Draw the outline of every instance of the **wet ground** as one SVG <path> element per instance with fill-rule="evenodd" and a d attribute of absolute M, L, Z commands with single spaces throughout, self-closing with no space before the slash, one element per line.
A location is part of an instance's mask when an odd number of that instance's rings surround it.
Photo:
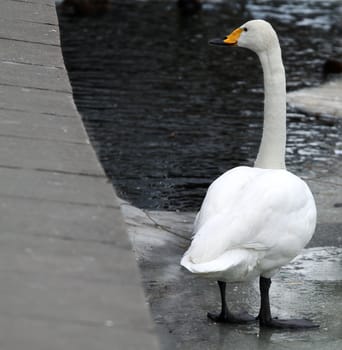
<path fill-rule="evenodd" d="M 301 0 L 245 1 L 206 1 L 202 13 L 190 18 L 179 17 L 174 1 L 128 1 L 113 1 L 111 12 L 99 17 L 60 16 L 63 52 L 73 87 L 76 104 L 81 112 L 88 132 L 103 165 L 120 196 L 143 208 L 171 210 L 197 210 L 209 183 L 224 171 L 239 164 L 251 164 L 256 154 L 261 132 L 263 97 L 261 67 L 255 55 L 244 49 L 222 49 L 209 47 L 207 42 L 210 38 L 224 35 L 248 19 L 263 18 L 271 21 L 279 34 L 287 75 L 287 85 L 289 92 L 304 87 L 319 85 L 322 81 L 322 66 L 328 57 L 339 55 L 341 51 L 340 1 Z M 305 114 L 293 109 L 288 110 L 288 124 L 287 163 L 289 169 L 302 176 L 313 178 L 331 172 L 336 161 L 341 160 L 342 154 L 338 152 L 342 125 L 341 121 L 323 115 Z"/>
<path fill-rule="evenodd" d="M 342 306 L 341 302 L 342 292 L 342 266 L 341 261 L 342 247 L 341 236 L 342 224 L 338 219 L 330 223 L 336 225 L 334 229 L 321 223 L 309 247 L 290 264 L 285 267 L 274 277 L 270 293 L 273 315 L 282 318 L 294 318 L 303 317 L 311 319 L 320 325 L 319 330 L 303 331 L 277 331 L 260 329 L 257 323 L 246 326 L 220 325 L 207 320 L 206 313 L 220 309 L 219 294 L 216 282 L 199 278 L 185 271 L 179 264 L 180 258 L 189 243 L 194 214 L 169 212 L 143 211 L 123 202 L 122 209 L 140 266 L 147 295 L 162 343 L 162 348 L 167 350 L 176 349 L 289 349 L 294 350 L 309 349 L 336 350 L 342 348 Z M 236 311 L 243 308 L 256 316 L 259 305 L 259 294 L 257 281 L 251 283 L 231 284 L 227 287 L 228 304 Z M 329 243 L 336 246 L 318 246 L 330 235 Z"/>

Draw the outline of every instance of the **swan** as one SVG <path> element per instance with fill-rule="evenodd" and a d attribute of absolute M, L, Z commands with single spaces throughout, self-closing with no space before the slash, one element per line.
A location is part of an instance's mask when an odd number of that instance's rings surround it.
<path fill-rule="evenodd" d="M 208 313 L 208 317 L 216 322 L 235 323 L 244 323 L 258 320 L 261 327 L 281 328 L 313 328 L 319 326 L 306 319 L 283 320 L 276 318 L 272 318 L 269 299 L 269 291 L 272 277 L 281 267 L 292 260 L 310 240 L 315 230 L 316 222 L 316 208 L 314 198 L 307 184 L 298 177 L 286 170 L 285 161 L 286 133 L 286 86 L 285 75 L 278 38 L 272 26 L 264 20 L 251 20 L 236 29 L 224 39 L 213 39 L 208 43 L 213 45 L 238 46 L 251 49 L 258 55 L 263 69 L 264 83 L 264 121 L 261 142 L 254 167 L 240 166 L 227 171 L 210 185 L 199 212 L 196 216 L 191 244 L 181 260 L 181 265 L 191 272 L 218 281 L 222 305 L 220 314 Z M 256 318 L 245 312 L 234 314 L 227 307 L 225 291 L 227 282 L 244 282 L 259 277 L 261 302 L 259 314 Z"/>

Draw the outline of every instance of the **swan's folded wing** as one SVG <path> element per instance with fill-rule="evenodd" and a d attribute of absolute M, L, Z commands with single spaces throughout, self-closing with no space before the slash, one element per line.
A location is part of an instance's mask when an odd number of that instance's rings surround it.
<path fill-rule="evenodd" d="M 191 245 L 189 249 L 186 253 L 193 264 L 198 264 L 205 263 L 217 259 L 227 251 L 241 247 L 249 243 L 253 238 L 255 230 L 253 226 L 255 220 L 251 218 L 247 220 L 242 213 L 236 213 L 236 215 L 232 215 L 231 211 L 223 211 L 204 223 L 194 237 Z M 261 249 L 263 242 L 258 242 L 259 249 Z M 263 249 L 267 249 L 266 245 Z"/>
<path fill-rule="evenodd" d="M 256 176 L 265 171 L 264 169 L 257 169 L 244 166 L 241 166 L 228 171 L 215 180 L 209 187 L 199 213 L 197 215 L 194 224 L 194 234 L 201 228 L 201 226 L 207 222 L 208 218 L 212 218 L 223 210 L 229 210 L 230 207 L 235 208 L 236 198 L 239 198 L 241 192 L 243 192 L 246 185 Z"/>

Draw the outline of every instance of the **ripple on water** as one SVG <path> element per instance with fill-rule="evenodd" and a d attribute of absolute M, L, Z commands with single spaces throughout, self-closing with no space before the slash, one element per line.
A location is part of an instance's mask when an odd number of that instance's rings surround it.
<path fill-rule="evenodd" d="M 89 136 L 106 171 L 120 195 L 138 207 L 169 210 L 197 210 L 211 181 L 228 169 L 238 165 L 250 165 L 255 158 L 262 130 L 263 87 L 261 68 L 254 54 L 242 49 L 222 50 L 209 47 L 207 41 L 212 37 L 226 34 L 233 28 L 251 18 L 264 18 L 272 22 L 279 34 L 287 76 L 288 89 L 292 90 L 319 84 L 322 80 L 321 68 L 326 58 L 340 53 L 337 38 L 341 37 L 339 1 L 260 0 L 254 1 L 209 1 L 200 15 L 185 19 L 179 17 L 175 6 L 168 1 L 127 1 L 113 1 L 111 12 L 103 16 L 83 18 L 60 16 L 60 28 L 65 61 L 72 84 L 76 103 L 83 117 Z M 303 114 L 289 109 L 288 127 L 287 160 L 288 169 L 303 177 L 315 177 L 323 174 L 342 157 L 340 149 L 341 122 Z"/>

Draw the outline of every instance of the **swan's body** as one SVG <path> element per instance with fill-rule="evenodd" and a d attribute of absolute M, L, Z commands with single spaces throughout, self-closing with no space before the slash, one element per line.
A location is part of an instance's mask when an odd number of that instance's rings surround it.
<path fill-rule="evenodd" d="M 208 315 L 216 321 L 229 322 L 240 320 L 228 312 L 225 305 L 224 282 L 234 281 L 243 281 L 260 276 L 262 296 L 260 315 L 266 314 L 265 319 L 271 319 L 268 300 L 268 290 L 271 277 L 284 265 L 291 261 L 310 240 L 314 232 L 316 223 L 316 209 L 313 197 L 306 183 L 285 169 L 286 123 L 286 91 L 285 74 L 277 35 L 269 23 L 261 20 L 255 20 L 248 22 L 234 31 L 224 40 L 213 40 L 213 44 L 221 44 L 235 45 L 249 48 L 257 53 L 263 67 L 265 96 L 264 111 L 264 125 L 261 143 L 254 167 L 237 167 L 225 173 L 211 184 L 195 221 L 193 239 L 191 245 L 182 258 L 181 264 L 191 272 L 219 280 L 222 300 L 222 310 L 219 316 Z M 283 327 L 284 323 L 273 320 L 264 321 L 261 317 L 261 323 L 276 326 Z M 294 326 L 309 327 L 306 323 L 298 323 Z M 293 324 L 286 321 L 284 326 L 292 328 Z"/>
<path fill-rule="evenodd" d="M 315 222 L 316 212 L 313 197 L 305 182 L 289 172 L 281 169 L 266 169 L 246 167 L 237 167 L 225 173 L 215 181 L 210 186 L 195 223 L 195 233 L 191 246 L 185 254 L 182 260 L 182 265 L 192 272 L 223 281 L 245 281 L 259 276 L 270 277 L 281 267 L 293 259 L 310 240 L 315 228 Z"/>

